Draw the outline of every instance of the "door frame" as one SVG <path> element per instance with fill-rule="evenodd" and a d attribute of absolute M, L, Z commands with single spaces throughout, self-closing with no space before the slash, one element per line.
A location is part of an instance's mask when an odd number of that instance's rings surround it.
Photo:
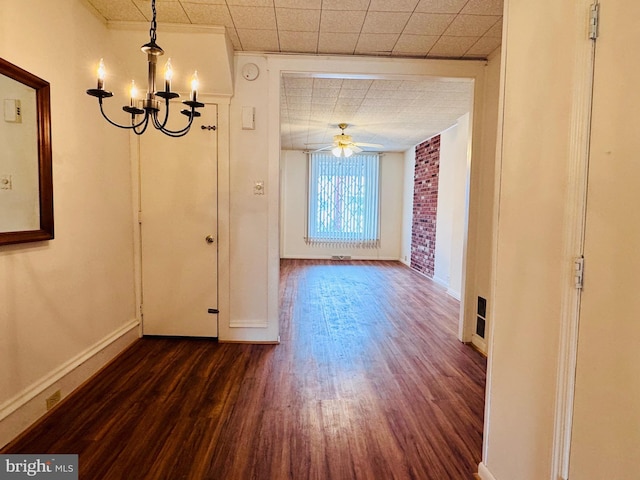
<path fill-rule="evenodd" d="M 217 181 L 218 211 L 217 247 L 218 251 L 218 339 L 222 340 L 223 326 L 229 326 L 230 302 L 229 243 L 229 219 L 230 193 L 229 174 L 230 158 L 229 123 L 230 97 L 200 94 L 199 98 L 204 104 L 217 104 L 217 153 L 218 175 Z M 142 307 L 142 249 L 141 226 L 139 222 L 139 215 L 141 204 L 140 175 L 140 143 L 137 135 L 130 133 L 129 142 L 131 165 L 132 210 L 134 258 L 134 290 L 136 319 L 138 323 L 138 337 L 142 338 L 143 328 L 141 311 Z"/>

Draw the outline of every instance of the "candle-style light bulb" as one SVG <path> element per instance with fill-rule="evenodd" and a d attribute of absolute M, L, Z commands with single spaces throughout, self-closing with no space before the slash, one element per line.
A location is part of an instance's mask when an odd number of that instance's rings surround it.
<path fill-rule="evenodd" d="M 97 86 L 98 90 L 102 90 L 104 87 L 104 81 L 106 74 L 106 70 L 103 59 L 101 57 L 97 71 Z"/>
<path fill-rule="evenodd" d="M 138 90 L 135 84 L 135 80 L 132 80 L 131 83 L 130 91 L 131 107 L 135 107 L 135 102 L 137 98 L 138 94 Z"/>
<path fill-rule="evenodd" d="M 165 68 L 165 90 L 168 94 L 171 90 L 171 83 L 173 76 L 173 69 L 171 63 L 171 59 L 169 58 L 166 63 Z"/>
<path fill-rule="evenodd" d="M 197 92 L 199 87 L 199 83 L 197 70 L 196 70 L 193 75 L 191 81 L 191 100 L 195 102 L 196 100 L 197 102 Z"/>

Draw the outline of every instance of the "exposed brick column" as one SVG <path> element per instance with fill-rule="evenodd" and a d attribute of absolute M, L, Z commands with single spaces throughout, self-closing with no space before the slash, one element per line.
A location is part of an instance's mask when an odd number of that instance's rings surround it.
<path fill-rule="evenodd" d="M 422 143 L 416 147 L 416 159 L 414 179 L 413 216 L 411 251 L 411 267 L 433 279 L 434 273 L 437 205 L 440 151 L 440 136 L 438 135 Z"/>

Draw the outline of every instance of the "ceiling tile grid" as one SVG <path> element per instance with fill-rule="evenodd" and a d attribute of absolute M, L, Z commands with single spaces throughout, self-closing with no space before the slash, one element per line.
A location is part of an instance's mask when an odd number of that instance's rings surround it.
<path fill-rule="evenodd" d="M 312 151 L 331 144 L 333 136 L 340 133 L 338 123 L 349 123 L 347 131 L 358 142 L 384 144 L 384 151 L 403 151 L 454 124 L 459 117 L 471 110 L 473 84 L 467 80 L 450 80 L 428 79 L 422 80 L 348 79 L 300 77 L 292 74 L 283 76 L 281 95 L 281 134 L 282 148 Z"/>
<path fill-rule="evenodd" d="M 485 59 L 500 47 L 502 34 L 503 0 L 156 0 L 159 38 L 164 23 L 224 26 L 235 51 L 267 53 L 293 53 L 335 55 L 364 55 L 419 58 Z M 384 144 L 384 151 L 403 151 L 455 124 L 456 120 L 471 109 L 473 84 L 467 80 L 435 79 L 421 80 L 343 79 L 288 75 L 283 78 L 281 93 L 281 145 L 283 149 L 312 150 L 331 144 L 335 135 L 340 133 L 337 123 L 348 123 L 347 133 L 357 142 Z M 151 20 L 151 2 L 147 0 L 86 0 L 108 22 L 136 21 L 143 22 Z"/>
<path fill-rule="evenodd" d="M 423 58 L 485 58 L 500 46 L 503 0 L 157 0 L 157 15 L 159 24 L 171 23 L 225 26 L 236 50 L 279 53 L 345 54 L 391 56 Z M 87 0 L 108 21 L 149 21 L 151 16 L 150 0 Z"/>

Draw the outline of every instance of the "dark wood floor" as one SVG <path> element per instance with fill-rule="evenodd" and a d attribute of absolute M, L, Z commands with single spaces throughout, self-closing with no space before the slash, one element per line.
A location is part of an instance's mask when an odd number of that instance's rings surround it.
<path fill-rule="evenodd" d="M 404 479 L 471 479 L 481 457 L 482 422 L 484 401 L 485 359 L 455 339 L 458 303 L 429 281 L 396 262 L 330 262 L 283 260 L 281 266 L 281 345 L 220 344 L 209 340 L 146 338 L 135 343 L 100 374 L 65 401 L 29 433 L 5 448 L 2 453 L 79 453 L 81 480 L 209 479 L 242 480 L 362 479 L 371 480 Z"/>

